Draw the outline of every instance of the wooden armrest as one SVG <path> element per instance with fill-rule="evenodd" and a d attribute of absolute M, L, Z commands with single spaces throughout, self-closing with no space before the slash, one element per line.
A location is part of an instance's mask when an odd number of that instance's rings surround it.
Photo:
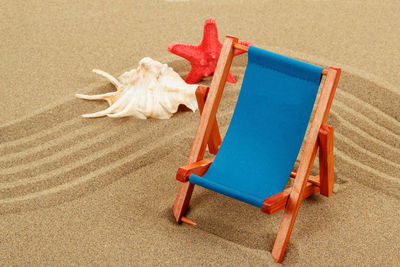
<path fill-rule="evenodd" d="M 268 214 L 272 214 L 285 208 L 287 204 L 288 199 L 292 189 L 292 187 L 291 187 L 283 190 L 283 191 L 269 197 L 265 199 L 262 205 L 262 211 Z M 319 177 L 317 174 L 317 176 L 310 178 L 307 183 L 306 186 L 305 190 L 302 196 L 303 199 L 307 198 L 312 195 L 320 191 L 319 186 L 320 180 L 319 182 Z"/>
<path fill-rule="evenodd" d="M 214 159 L 214 157 L 206 159 L 193 163 L 189 164 L 179 168 L 177 172 L 176 179 L 179 181 L 183 182 L 187 182 L 189 178 L 189 176 L 193 173 L 200 176 L 203 176 L 206 172 L 210 166 Z"/>

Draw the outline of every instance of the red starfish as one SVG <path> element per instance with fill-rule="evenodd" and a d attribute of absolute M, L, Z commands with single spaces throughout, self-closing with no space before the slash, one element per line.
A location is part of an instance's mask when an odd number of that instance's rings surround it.
<path fill-rule="evenodd" d="M 207 19 L 205 22 L 202 42 L 198 46 L 176 43 L 170 43 L 167 50 L 186 59 L 191 63 L 191 69 L 185 80 L 185 82 L 192 84 L 197 82 L 213 74 L 216 68 L 222 45 L 219 41 L 216 23 L 215 19 Z M 227 82 L 235 83 L 236 80 L 230 71 L 227 78 Z M 235 56 L 245 52 L 241 50 L 237 49 L 233 52 Z M 248 46 L 252 43 L 249 42 L 239 42 L 240 44 Z"/>

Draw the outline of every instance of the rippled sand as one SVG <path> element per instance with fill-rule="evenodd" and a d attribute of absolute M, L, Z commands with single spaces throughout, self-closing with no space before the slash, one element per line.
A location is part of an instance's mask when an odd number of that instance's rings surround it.
<path fill-rule="evenodd" d="M 335 169 L 337 192 L 329 199 L 316 195 L 303 202 L 284 260 L 284 265 L 394 265 L 400 261 L 398 245 L 400 241 L 399 213 L 400 133 L 400 96 L 398 71 L 400 67 L 399 5 L 394 2 L 300 1 L 294 4 L 255 1 L 228 5 L 228 0 L 215 4 L 192 1 L 156 1 L 89 5 L 78 1 L 56 6 L 42 2 L 38 4 L 5 4 L 1 31 L 7 41 L 1 44 L 1 69 L 4 76 L 1 82 L 2 111 L 0 119 L 0 225 L 2 232 L 0 243 L 0 257 L 6 265 L 47 265 L 57 263 L 63 265 L 128 265 L 274 265 L 270 253 L 282 214 L 266 215 L 256 208 L 198 187 L 191 201 L 190 217 L 199 224 L 195 227 L 175 224 L 171 209 L 179 183 L 174 179 L 177 168 L 185 163 L 200 115 L 183 109 L 169 120 L 109 119 L 82 119 L 81 114 L 103 109 L 107 104 L 74 99 L 74 93 L 99 93 L 113 90 L 112 85 L 90 73 L 92 68 L 100 68 L 117 75 L 132 67 L 144 56 L 150 56 L 171 66 L 184 77 L 190 66 L 183 60 L 167 52 L 166 47 L 172 41 L 196 44 L 200 41 L 204 18 L 215 17 L 221 36 L 230 33 L 259 46 L 323 66 L 333 65 L 341 67 L 343 72 L 328 121 L 335 129 Z M 235 58 L 232 70 L 239 83 L 227 85 L 218 115 L 221 131 L 226 132 L 240 87 L 246 63 L 246 55 Z"/>

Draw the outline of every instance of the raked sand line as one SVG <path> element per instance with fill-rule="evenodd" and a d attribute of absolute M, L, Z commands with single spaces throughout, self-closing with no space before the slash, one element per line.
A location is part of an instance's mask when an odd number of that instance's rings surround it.
<path fill-rule="evenodd" d="M 155 139 L 159 136 L 163 136 L 163 127 L 156 132 L 151 133 L 148 131 L 142 131 L 140 136 L 138 137 L 134 135 L 132 137 L 128 136 L 124 136 L 123 138 L 117 139 L 119 142 L 114 143 L 112 146 L 106 145 L 95 153 L 91 153 L 85 157 L 66 164 L 59 168 L 54 169 L 46 173 L 43 173 L 39 175 L 27 178 L 17 179 L 0 183 L 0 190 L 2 191 L 20 186 L 33 184 L 39 182 L 46 180 L 52 177 L 59 177 L 59 176 L 83 165 L 93 162 L 112 153 L 120 152 L 124 149 L 131 144 L 141 145 L 140 144 L 144 145 L 147 143 L 143 141 L 150 139 Z M 195 127 L 198 122 L 194 121 L 187 125 L 188 129 L 191 130 L 190 126 Z M 170 128 L 167 124 L 164 128 Z M 229 116 L 232 114 L 228 113 L 225 116 Z M 115 133 L 117 136 L 121 133 Z M 219 115 L 224 116 L 224 113 Z M 171 125 L 173 127 L 177 125 Z M 151 128 L 147 129 L 151 131 Z M 145 137 L 141 137 L 142 134 Z"/>
<path fill-rule="evenodd" d="M 400 92 L 398 89 L 395 91 L 388 90 L 387 87 L 380 86 L 376 83 L 369 80 L 370 76 L 364 79 L 362 77 L 352 74 L 347 71 L 343 71 L 341 76 L 341 80 L 339 83 L 339 87 L 344 91 L 351 94 L 357 98 L 371 105 L 376 107 L 385 113 L 392 117 L 398 121 L 400 121 L 400 114 L 398 109 L 400 101 Z M 369 114 L 372 112 L 367 109 L 361 106 L 354 102 L 354 108 L 356 109 L 361 108 L 359 112 Z M 379 120 L 379 117 L 375 116 L 374 120 Z"/>
<path fill-rule="evenodd" d="M 339 126 L 342 127 L 349 129 L 354 134 L 350 135 L 347 135 L 347 138 L 349 138 L 353 140 L 353 142 L 358 142 L 366 140 L 367 142 L 372 143 L 373 143 L 371 147 L 378 147 L 382 149 L 382 151 L 388 151 L 388 153 L 392 156 L 390 157 L 398 155 L 400 158 L 400 149 L 397 148 L 392 146 L 377 138 L 371 135 L 367 132 L 353 124 L 349 122 L 333 108 L 332 107 L 330 114 L 334 115 L 334 119 L 337 119 L 340 124 Z M 394 155 L 391 153 L 395 153 Z"/>
<path fill-rule="evenodd" d="M 400 163 L 395 161 L 395 159 L 390 160 L 384 158 L 377 154 L 373 153 L 351 141 L 350 139 L 342 135 L 337 131 L 335 133 L 335 144 L 338 148 L 344 152 L 346 151 L 351 152 L 353 158 L 357 158 L 358 162 L 371 167 L 394 177 L 400 173 Z"/>
<path fill-rule="evenodd" d="M 71 146 L 75 142 L 81 138 L 83 138 L 86 136 L 94 136 L 96 129 L 100 133 L 110 127 L 106 121 L 101 121 L 97 123 L 90 123 L 81 118 L 74 124 L 70 125 L 67 127 L 61 127 L 49 134 L 47 134 L 37 139 L 35 139 L 26 143 L 11 147 L 1 149 L 3 153 L 3 157 L 6 162 L 9 155 L 12 160 L 16 154 L 23 156 L 17 160 L 19 161 L 24 160 L 23 154 L 27 155 L 31 152 L 38 151 L 42 151 L 37 155 L 40 159 L 40 154 L 47 153 L 54 153 L 53 151 L 59 150 L 64 146 Z M 66 144 L 62 141 L 68 139 L 70 135 L 74 135 L 77 134 L 75 139 L 70 139 L 72 143 Z M 79 134 L 80 129 L 82 129 L 82 133 L 90 129 L 95 130 L 83 134 Z M 54 150 L 50 149 L 51 144 L 55 144 L 53 145 Z M 43 149 L 48 147 L 47 151 Z M 32 157 L 36 155 L 31 154 Z"/>
<path fill-rule="evenodd" d="M 80 117 L 76 117 L 74 118 L 69 120 L 65 120 L 62 125 L 56 124 L 52 127 L 41 130 L 34 133 L 25 137 L 20 138 L 16 140 L 10 141 L 5 141 L 1 143 L 0 144 L 0 149 L 3 151 L 10 149 L 12 149 L 16 146 L 21 145 L 25 145 L 35 140 L 35 139 L 39 139 L 45 136 L 52 134 L 52 133 L 60 131 L 60 129 L 67 128 L 74 125 L 75 124 L 80 121 Z"/>
<path fill-rule="evenodd" d="M 169 154 L 173 148 L 173 145 L 162 144 L 162 148 L 158 149 L 158 142 L 153 142 L 154 150 L 150 150 L 150 146 L 140 150 L 136 153 L 132 154 L 126 159 L 115 161 L 109 165 L 103 166 L 83 176 L 76 177 L 67 183 L 65 183 L 39 191 L 11 198 L 4 199 L 0 199 L 0 214 L 20 212 L 35 209 L 42 207 L 48 207 L 52 206 L 81 197 L 95 191 L 100 188 L 110 184 L 136 170 L 153 163 L 163 158 Z M 152 156 L 157 148 L 157 159 Z"/>
<path fill-rule="evenodd" d="M 19 122 L 6 127 L 0 127 L 0 133 L 1 143 L 8 143 L 22 138 L 26 138 L 31 135 L 46 131 L 50 128 L 67 123 L 72 119 L 77 118 L 83 113 L 87 110 L 87 103 L 81 104 L 79 105 L 75 99 L 71 99 L 70 101 L 62 104 L 47 112 L 41 113 Z"/>
<path fill-rule="evenodd" d="M 354 116 L 346 116 L 346 120 L 337 112 L 337 108 L 334 103 L 333 109 L 332 107 L 330 120 L 336 121 L 336 130 L 335 139 L 345 141 L 346 145 L 342 148 L 346 150 L 356 149 L 353 151 L 358 153 L 358 160 L 368 162 L 377 168 L 388 168 L 387 163 L 388 164 L 395 168 L 400 161 L 400 150 L 395 147 L 380 140 L 370 135 L 364 130 L 357 127 L 355 123 L 350 122 L 354 120 L 359 120 L 359 115 L 364 120 L 368 120 L 370 124 L 375 125 L 373 120 L 364 116 L 359 112 L 351 114 Z M 344 103 L 335 98 L 334 102 L 342 107 L 341 108 L 345 107 L 349 110 L 353 102 L 348 103 Z M 387 122 L 386 119 L 391 120 L 394 118 L 388 116 L 382 118 L 380 122 Z M 386 170 L 392 173 L 397 171 L 391 168 Z M 340 95 L 343 91 L 338 88 L 338 94 Z M 384 131 L 379 125 L 378 131 Z M 386 163 L 383 163 L 379 160 L 385 160 Z M 342 139 L 337 137 L 342 136 Z M 362 151 L 366 152 L 359 154 Z M 373 132 L 376 129 L 372 129 Z M 340 145 L 340 143 L 335 145 Z M 378 164 L 382 163 L 382 165 Z"/>
<path fill-rule="evenodd" d="M 100 133 L 105 130 L 104 125 L 100 124 L 95 124 L 91 125 L 86 125 L 80 128 L 74 129 L 70 131 L 63 135 L 58 135 L 54 138 L 45 141 L 35 146 L 26 149 L 22 151 L 15 152 L 5 155 L 0 156 L 0 168 L 4 165 L 9 162 L 14 162 L 14 164 L 22 164 L 18 162 L 33 160 L 41 158 L 41 154 L 44 154 L 48 156 L 49 151 L 52 153 L 58 149 L 67 145 L 65 144 L 75 144 L 76 140 L 89 138 L 94 135 Z"/>
<path fill-rule="evenodd" d="M 117 169 L 123 165 L 132 162 L 150 152 L 159 148 L 163 148 L 166 152 L 174 146 L 173 144 L 168 145 L 168 141 L 179 135 L 185 135 L 193 130 L 189 127 L 178 131 L 170 135 L 165 136 L 157 140 L 157 142 L 153 142 L 132 154 L 113 162 L 109 165 L 98 168 L 94 171 L 80 177 L 77 177 L 68 183 L 64 183 L 55 187 L 49 188 L 38 192 L 30 193 L 25 195 L 12 198 L 0 199 L 0 211 L 12 209 L 13 208 L 8 206 L 8 205 L 21 202 L 34 200 L 43 197 L 60 193 L 60 192 L 69 190 L 75 187 L 85 187 L 85 183 L 89 182 L 91 180 L 95 180 L 99 176 L 104 173 L 110 173 L 110 170 Z M 9 207 L 4 207 L 6 205 Z"/>
<path fill-rule="evenodd" d="M 387 160 L 398 164 L 400 161 L 400 151 L 383 142 L 378 142 L 379 140 L 375 139 L 364 132 L 360 131 L 353 131 L 352 128 L 346 128 L 352 124 L 344 124 L 343 121 L 337 120 L 341 124 L 336 126 L 335 131 L 335 140 L 341 140 L 347 143 L 347 146 L 351 146 L 355 149 L 364 151 L 370 155 L 373 156 L 382 158 L 382 160 Z"/>
<path fill-rule="evenodd" d="M 23 179 L 5 183 L 0 183 L 0 192 L 2 192 L 2 198 L 10 198 L 44 190 L 48 188 L 57 186 L 69 182 L 74 179 L 108 165 L 134 152 L 137 145 L 141 145 L 141 147 L 145 147 L 145 144 L 151 143 L 151 137 L 147 136 L 141 136 L 129 141 L 133 141 L 130 143 L 126 142 L 125 146 L 120 146 L 115 149 L 98 151 L 93 153 L 90 155 L 79 160 L 74 161 L 66 165 L 62 165 L 57 168 L 43 174 L 26 179 L 26 178 Z"/>
<path fill-rule="evenodd" d="M 335 161 L 336 165 L 343 166 L 341 173 L 343 173 L 350 179 L 360 183 L 368 187 L 370 187 L 390 195 L 400 198 L 400 179 L 377 170 L 367 165 L 361 163 L 356 160 L 350 156 L 336 148 L 335 149 Z M 348 168 L 344 165 L 349 165 L 350 167 Z"/>
<path fill-rule="evenodd" d="M 344 117 L 348 121 L 362 129 L 369 134 L 383 141 L 388 144 L 397 148 L 400 148 L 400 136 L 399 136 L 376 123 L 360 113 L 349 107 L 339 101 L 334 101 L 332 105 L 334 109 Z"/>
<path fill-rule="evenodd" d="M 356 119 L 354 120 L 366 122 L 371 128 L 387 133 L 390 136 L 396 139 L 400 140 L 400 135 L 396 134 L 393 130 L 393 127 L 386 127 L 379 124 L 378 121 L 383 122 L 385 122 L 385 118 L 380 116 L 379 121 L 378 119 L 374 120 L 375 119 L 370 118 L 358 110 L 355 110 L 355 106 L 350 103 L 343 102 L 339 99 L 335 99 L 334 103 L 337 107 L 341 108 L 352 115 L 348 117 L 349 120 Z M 399 122 L 395 123 L 391 125 L 398 126 Z M 395 119 L 392 120 L 396 121 Z"/>
<path fill-rule="evenodd" d="M 82 183 L 103 173 L 109 173 L 111 168 L 112 169 L 126 163 L 131 161 L 141 156 L 149 151 L 153 150 L 165 144 L 163 143 L 176 135 L 181 134 L 190 130 L 185 130 L 177 133 L 177 134 L 163 138 L 163 142 L 155 142 L 151 145 L 137 151 L 129 156 L 113 162 L 110 164 L 99 168 L 92 172 L 91 172 L 84 176 L 78 177 L 70 182 L 62 184 L 61 185 L 44 190 L 40 191 L 13 198 L 0 199 L 0 205 L 6 203 L 17 201 L 25 200 L 35 198 L 51 193 L 58 192 L 64 189 L 72 187 Z"/>
<path fill-rule="evenodd" d="M 172 148 L 167 145 L 165 147 L 157 151 L 159 158 L 154 158 L 152 154 L 156 152 L 151 151 L 141 156 L 133 158 L 132 161 L 117 166 L 118 169 L 114 169 L 104 170 L 104 173 L 84 178 L 84 181 L 79 182 L 75 179 L 71 181 L 75 185 L 71 185 L 65 188 L 56 188 L 52 187 L 49 192 L 48 190 L 30 193 L 28 197 L 27 195 L 20 196 L 15 201 L 11 201 L 11 199 L 4 203 L 0 203 L 0 214 L 14 213 L 21 212 L 54 206 L 61 204 L 65 202 L 71 201 L 91 193 L 114 182 L 119 179 L 126 176 L 139 169 L 162 159 L 167 156 Z"/>
<path fill-rule="evenodd" d="M 355 107 L 362 110 L 362 113 L 367 116 L 372 120 L 379 124 L 381 123 L 385 123 L 380 125 L 391 130 L 396 134 L 400 136 L 400 122 L 379 108 L 379 106 L 375 106 L 370 104 L 343 90 L 337 90 L 335 95 L 335 99 L 339 99 L 342 103 L 347 103 L 348 106 Z M 372 118 L 371 114 L 375 114 Z"/>
<path fill-rule="evenodd" d="M 0 135 L 2 145 L 10 145 L 21 142 L 20 139 L 25 140 L 32 140 L 32 138 L 36 138 L 61 126 L 71 124 L 71 121 L 76 122 L 82 114 L 86 113 L 93 104 L 86 101 L 80 100 L 73 96 L 69 96 L 65 99 L 68 100 L 56 106 L 51 106 L 53 109 L 46 109 L 40 113 L 28 116 L 23 120 L 19 120 L 15 123 L 0 127 L 0 133 L 6 133 L 2 136 Z M 91 91 L 97 91 L 102 88 L 103 92 L 108 87 L 107 91 L 116 91 L 112 89 L 110 84 L 103 81 L 102 85 L 96 88 L 92 88 Z M 105 107 L 106 103 L 102 106 Z"/>
<path fill-rule="evenodd" d="M 83 150 L 91 147 L 97 143 L 102 143 L 105 139 L 110 138 L 118 138 L 118 133 L 113 132 L 112 129 L 108 129 L 104 132 L 98 134 L 95 138 L 83 140 L 75 145 L 64 150 L 62 150 L 52 154 L 49 154 L 45 157 L 38 159 L 33 162 L 30 162 L 22 164 L 15 164 L 10 167 L 0 171 L 0 175 L 3 176 L 13 175 L 16 173 L 25 173 L 23 172 L 32 168 L 42 168 L 42 165 L 48 164 L 53 162 L 60 161 L 64 158 Z"/>
<path fill-rule="evenodd" d="M 90 157 L 94 152 L 98 153 L 104 149 L 115 145 L 115 143 L 119 144 L 123 144 L 125 140 L 135 140 L 135 136 L 130 136 L 128 131 L 130 125 L 126 124 L 121 126 L 119 130 L 107 129 L 104 133 L 100 134 L 95 138 L 91 140 L 81 140 L 81 141 L 65 151 L 58 152 L 46 158 L 25 165 L 23 170 L 20 165 L 15 168 L 4 171 L 2 176 L 0 178 L 4 181 L 14 181 L 21 177 L 29 177 L 28 180 L 33 178 L 38 175 L 43 174 L 55 169 L 60 168 L 71 162 L 75 162 L 81 160 L 86 157 Z M 145 130 L 141 129 L 138 133 Z M 38 163 L 42 163 L 41 167 Z M 13 171 L 18 171 L 15 173 L 11 172 Z"/>
<path fill-rule="evenodd" d="M 376 123 L 375 121 L 350 107 L 354 103 L 347 100 L 352 97 L 338 88 L 339 99 L 335 99 L 331 111 L 333 118 L 338 120 L 339 124 L 335 126 L 335 155 L 341 158 L 371 174 L 379 176 L 377 179 L 393 182 L 399 182 L 398 174 L 400 170 L 400 157 L 395 157 L 396 154 L 399 155 L 399 149 L 370 135 L 369 132 L 380 132 L 388 134 L 395 138 L 399 137 L 394 132 L 388 132 L 386 128 Z M 363 129 L 356 127 L 357 123 L 352 123 L 355 121 L 362 121 L 363 124 L 367 123 L 371 126 L 368 132 Z M 393 117 L 383 115 L 381 119 L 397 123 Z M 375 113 L 382 113 L 380 109 L 372 109 L 370 104 L 365 103 L 365 106 L 370 107 Z M 352 135 L 346 128 L 352 129 L 356 136 Z M 374 151 L 383 152 L 386 157 L 382 156 Z M 347 95 L 344 103 L 340 96 Z M 346 114 L 342 114 L 342 110 L 351 111 Z M 337 164 L 336 169 L 341 168 Z M 350 114 L 353 116 L 348 116 Z"/>
<path fill-rule="evenodd" d="M 73 179 L 89 172 L 97 171 L 98 169 L 108 165 L 115 161 L 117 161 L 132 153 L 137 146 L 141 147 L 145 147 L 152 143 L 157 143 L 159 139 L 162 139 L 171 135 L 165 135 L 163 131 L 158 131 L 155 137 L 145 133 L 140 135 L 145 137 L 137 140 L 129 140 L 133 142 L 114 146 L 110 149 L 107 149 L 107 153 L 98 153 L 92 157 L 88 157 L 74 164 L 69 164 L 69 166 L 65 166 L 61 169 L 57 169 L 45 175 L 31 179 L 26 179 L 13 182 L 5 183 L 0 184 L 0 192 L 4 192 L 1 195 L 5 198 L 12 198 L 17 197 L 48 189 L 46 188 L 57 186 L 64 183 L 69 182 Z M 184 127 L 188 133 L 192 132 L 197 123 L 191 122 L 187 124 L 190 128 Z M 183 142 L 175 143 L 173 149 L 177 149 Z M 156 155 L 160 155 L 160 151 L 157 151 Z"/>

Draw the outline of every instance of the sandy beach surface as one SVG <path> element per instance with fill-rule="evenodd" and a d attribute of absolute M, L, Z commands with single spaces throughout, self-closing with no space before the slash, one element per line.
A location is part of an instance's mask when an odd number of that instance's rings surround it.
<path fill-rule="evenodd" d="M 398 266 L 400 262 L 400 86 L 400 5 L 398 1 L 324 1 L 310 0 L 288 1 L 187 1 L 183 0 L 155 1 L 9 1 L 0 2 L 0 89 L 0 266 L 107 266 L 175 266 L 179 265 L 250 266 L 275 266 L 270 253 L 283 212 L 267 216 L 257 208 L 199 187 L 195 189 L 188 216 L 199 224 L 195 227 L 175 224 L 172 209 L 179 184 L 175 179 L 176 169 L 186 162 L 199 118 L 199 112 L 180 111 L 169 120 L 122 118 L 83 119 L 79 115 L 104 109 L 108 104 L 75 99 L 74 93 L 102 93 L 115 90 L 111 84 L 90 71 L 95 67 L 117 76 L 128 69 L 135 68 L 139 60 L 148 56 L 171 66 L 184 78 L 191 67 L 185 60 L 167 52 L 169 42 L 197 44 L 201 41 L 204 21 L 208 18 L 216 18 L 221 42 L 227 33 L 257 46 L 319 65 L 341 67 L 343 72 L 328 122 L 335 127 L 335 174 L 338 191 L 329 199 L 317 194 L 303 202 L 282 264 L 289 266 Z M 240 88 L 247 60 L 246 54 L 234 58 L 232 72 L 239 82 L 227 85 L 217 117 L 223 134 L 227 129 Z M 202 83 L 210 84 L 209 78 Z"/>

